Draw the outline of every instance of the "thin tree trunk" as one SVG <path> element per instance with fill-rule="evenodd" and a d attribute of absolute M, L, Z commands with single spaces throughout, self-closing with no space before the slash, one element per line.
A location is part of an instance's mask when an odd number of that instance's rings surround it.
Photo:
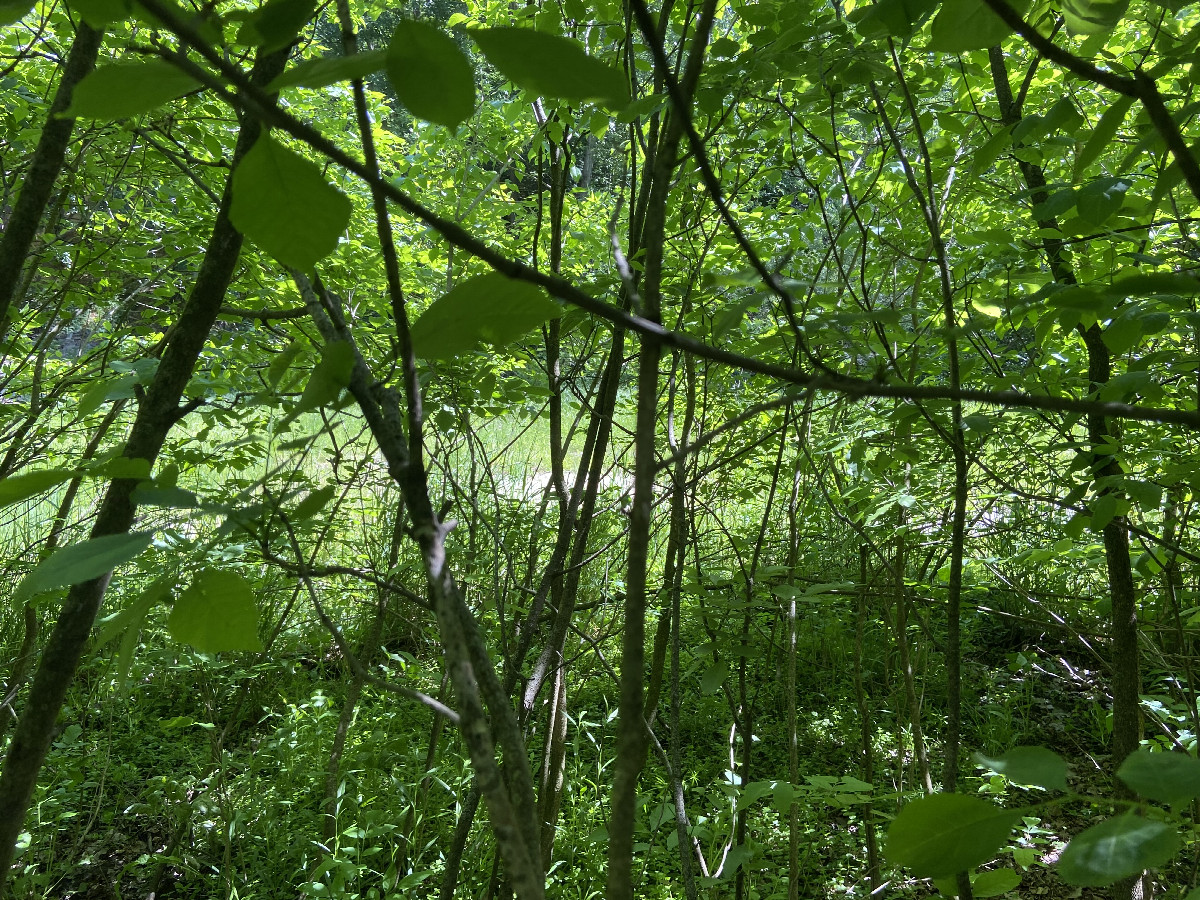
<path fill-rule="evenodd" d="M 42 655 L 25 708 L 13 736 L 0 777 L 0 897 L 3 893 L 15 847 L 56 722 L 112 573 L 70 588 Z M 168 339 L 162 360 L 139 408 L 123 453 L 125 458 L 155 462 L 169 431 L 186 411 L 179 403 L 231 282 L 243 239 L 229 221 L 228 210 L 232 195 L 231 178 L 227 182 L 210 239 L 194 286 Z M 131 528 L 136 510 L 131 497 L 137 481 L 119 478 L 110 483 L 91 532 L 91 537 L 124 534 Z M 267 55 L 255 63 L 252 77 L 256 84 L 264 85 L 282 72 L 287 58 L 287 49 Z M 246 153 L 262 131 L 255 120 L 247 119 L 239 134 L 234 160 Z"/>
<path fill-rule="evenodd" d="M 541 841 L 542 857 L 548 868 L 551 861 L 557 822 L 564 787 L 567 723 L 565 666 L 560 664 L 555 673 L 551 702 L 547 711 L 546 724 L 546 744 L 544 749 L 541 782 L 539 786 L 539 818 L 541 825 Z"/>
<path fill-rule="evenodd" d="M 65 65 L 29 168 L 23 179 L 20 194 L 0 240 L 0 340 L 5 336 L 16 312 L 14 301 L 20 302 L 17 291 L 22 269 L 26 263 L 41 220 L 62 167 L 75 120 L 59 116 L 69 107 L 74 88 L 94 67 L 104 34 L 81 21 Z"/>
<path fill-rule="evenodd" d="M 1111 767 L 1114 773 L 1140 742 L 1142 730 L 1139 696 L 1141 687 L 1136 595 L 1132 569 L 1126 517 L 1115 516 L 1102 527 L 1111 609 L 1113 720 Z M 1116 455 L 1110 449 L 1119 442 L 1119 430 L 1102 415 L 1087 415 L 1087 437 L 1093 453 L 1092 473 L 1098 498 L 1115 492 L 1112 483 L 1123 473 Z M 1087 352 L 1089 391 L 1095 396 L 1111 379 L 1111 359 L 1101 326 L 1095 322 L 1087 328 L 1078 327 Z M 1035 223 L 1043 235 L 1042 246 L 1055 281 L 1069 286 L 1078 282 L 1059 237 L 1057 221 L 1050 217 Z M 1003 51 L 998 46 L 989 49 L 989 59 L 1002 121 L 1007 127 L 1021 120 L 1022 112 L 1012 94 Z M 1048 198 L 1048 188 L 1043 169 L 1034 163 L 1018 159 L 1018 165 L 1035 209 Z M 1113 900 L 1143 900 L 1143 878 L 1134 875 L 1113 885 L 1109 892 Z M 1118 797 L 1131 798 L 1133 793 L 1114 777 L 1114 788 Z"/>
<path fill-rule="evenodd" d="M 860 729 L 861 771 L 863 781 L 873 785 L 875 776 L 872 722 L 863 679 L 863 651 L 865 622 L 868 614 L 868 580 L 867 565 L 869 548 L 865 544 L 860 547 L 859 562 L 859 589 L 857 593 L 855 640 L 854 686 Z M 874 818 L 874 806 L 870 799 L 862 806 L 862 825 L 865 831 L 867 855 L 867 875 L 872 894 L 877 892 L 881 883 L 881 864 Z"/>

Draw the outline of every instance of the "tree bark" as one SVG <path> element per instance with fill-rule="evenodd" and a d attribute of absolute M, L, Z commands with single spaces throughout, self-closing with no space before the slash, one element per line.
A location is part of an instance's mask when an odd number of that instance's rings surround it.
<path fill-rule="evenodd" d="M 71 588 L 43 651 L 26 706 L 15 730 L 0 777 L 0 897 L 12 862 L 17 837 L 22 827 L 39 771 L 50 746 L 53 729 L 111 577 L 111 573 Z M 228 211 L 232 196 L 232 178 L 228 179 L 195 284 L 167 341 L 162 359 L 137 413 L 123 453 L 125 458 L 146 460 L 153 466 L 171 428 L 180 418 L 180 402 L 232 279 L 244 238 L 229 222 Z M 131 497 L 137 481 L 119 478 L 109 484 L 91 533 L 91 538 L 127 533 L 132 526 L 136 510 Z M 251 76 L 262 87 L 284 70 L 287 49 L 267 55 L 255 63 Z M 240 131 L 235 151 L 235 161 L 244 156 L 262 131 L 255 120 L 246 120 Z"/>
<path fill-rule="evenodd" d="M 27 261 L 41 220 L 62 167 L 75 120 L 58 116 L 69 107 L 75 86 L 94 68 L 104 33 L 81 21 L 65 65 L 29 168 L 23 180 L 19 196 L 0 241 L 0 340 L 5 336 L 21 302 L 17 290 L 22 269 Z"/>

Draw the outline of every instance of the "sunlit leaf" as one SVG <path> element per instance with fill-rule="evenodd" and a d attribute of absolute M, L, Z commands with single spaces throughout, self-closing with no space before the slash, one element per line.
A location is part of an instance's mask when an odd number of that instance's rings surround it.
<path fill-rule="evenodd" d="M 233 177 L 233 198 L 229 215 L 234 225 L 264 250 L 286 265 L 305 271 L 311 270 L 315 263 L 335 250 L 348 224 L 352 210 L 351 202 L 343 193 L 325 180 L 320 167 L 278 143 L 268 134 L 263 134 L 237 167 Z"/>
<path fill-rule="evenodd" d="M 192 583 L 177 599 L 168 621 L 168 629 L 175 639 L 205 653 L 228 651 L 257 651 L 263 649 L 258 634 L 259 615 L 250 586 L 242 576 L 234 572 L 214 569 L 205 569 L 200 572 Z"/>
<path fill-rule="evenodd" d="M 468 31 L 489 61 L 501 74 L 519 86 L 543 97 L 576 100 L 598 99 L 622 106 L 629 100 L 628 84 L 625 74 L 618 69 L 588 55 L 579 43 L 568 38 L 523 28 L 501 28 L 483 29 L 473 28 Z"/>
<path fill-rule="evenodd" d="M 956 53 L 987 48 L 1001 43 L 1013 31 L 981 0 L 946 0 L 931 25 L 931 39 L 927 49 L 938 51 Z M 1014 9 L 1023 10 L 1025 3 L 1013 3 Z"/>
<path fill-rule="evenodd" d="M 383 68 L 386 58 L 385 50 L 360 52 L 351 56 L 336 56 L 307 60 L 292 67 L 271 82 L 268 88 L 272 92 L 295 87 L 314 89 L 345 81 L 362 78 Z"/>
<path fill-rule="evenodd" d="M 77 472 L 67 469 L 45 469 L 7 477 L 0 481 L 0 508 L 31 498 L 73 478 Z"/>
<path fill-rule="evenodd" d="M 540 287 L 496 273 L 489 273 L 463 281 L 433 303 L 412 326 L 412 340 L 417 356 L 427 359 L 449 359 L 472 350 L 484 342 L 498 346 L 510 343 L 545 322 L 562 314 L 562 308 L 548 297 Z"/>
<path fill-rule="evenodd" d="M 975 898 L 987 898 L 1000 896 L 1018 887 L 1021 881 L 1021 875 L 1013 869 L 996 869 L 979 873 L 972 881 L 972 892 Z"/>
<path fill-rule="evenodd" d="M 310 411 L 322 406 L 333 404 L 338 398 L 342 391 L 349 383 L 355 360 L 353 348 L 347 341 L 334 341 L 322 349 L 322 358 L 315 367 L 307 383 L 297 408 L 297 412 Z"/>
<path fill-rule="evenodd" d="M 22 580 L 13 595 L 13 602 L 18 603 L 40 593 L 93 580 L 134 559 L 148 547 L 153 537 L 149 532 L 97 537 L 56 550 Z"/>
<path fill-rule="evenodd" d="M 138 62 L 120 62 L 100 67 L 85 77 L 74 89 L 70 106 L 62 115 L 68 117 L 102 119 L 123 119 L 152 110 L 166 102 L 198 88 L 199 82 L 164 60 L 152 59 Z"/>
<path fill-rule="evenodd" d="M 1069 883 L 1084 886 L 1103 886 L 1164 863 L 1175 855 L 1180 845 L 1176 827 L 1169 823 L 1130 813 L 1109 819 L 1089 828 L 1072 839 L 1064 851 L 1058 863 L 1059 875 Z"/>
<path fill-rule="evenodd" d="M 261 53 L 268 53 L 287 46 L 307 24 L 317 6 L 316 0 L 271 0 L 244 21 L 236 37 L 238 43 L 259 47 Z"/>
<path fill-rule="evenodd" d="M 387 74 L 402 104 L 417 118 L 454 128 L 471 116 L 475 105 L 474 74 L 470 62 L 452 39 L 440 29 L 423 22 L 406 20 L 396 26 L 386 53 Z"/>

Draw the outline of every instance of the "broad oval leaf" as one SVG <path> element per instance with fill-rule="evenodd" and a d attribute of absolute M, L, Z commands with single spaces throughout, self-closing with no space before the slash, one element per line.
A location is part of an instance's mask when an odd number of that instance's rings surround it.
<path fill-rule="evenodd" d="M 259 47 L 262 54 L 286 47 L 307 24 L 317 6 L 316 0 L 271 0 L 243 22 L 236 39 L 238 43 Z"/>
<path fill-rule="evenodd" d="M 1180 845 L 1175 825 L 1130 813 L 1106 820 L 1085 830 L 1070 841 L 1058 863 L 1059 874 L 1067 882 L 1082 886 L 1104 886 L 1164 863 L 1176 854 Z"/>
<path fill-rule="evenodd" d="M 293 514 L 293 519 L 299 521 L 310 518 L 322 510 L 337 493 L 337 488 L 333 485 L 325 485 L 311 492 L 297 505 Z"/>
<path fill-rule="evenodd" d="M 1094 181 L 1080 188 L 1077 193 L 1076 204 L 1080 219 L 1090 227 L 1098 227 L 1119 211 L 1124 203 L 1125 196 L 1130 186 L 1130 180 L 1119 178 L 1102 178 Z"/>
<path fill-rule="evenodd" d="M 539 287 L 495 272 L 465 280 L 434 302 L 414 324 L 411 333 L 415 354 L 422 359 L 446 360 L 474 349 L 484 342 L 499 346 L 512 342 L 537 326 L 562 314 L 562 309 Z"/>
<path fill-rule="evenodd" d="M 1107 289 L 1107 293 L 1117 297 L 1165 295 L 1194 296 L 1200 293 L 1200 280 L 1186 274 L 1170 272 L 1142 272 L 1117 278 Z"/>
<path fill-rule="evenodd" d="M 385 66 L 386 54 L 382 49 L 345 56 L 306 60 L 286 71 L 270 83 L 268 89 L 273 92 L 292 87 L 319 88 L 343 81 L 363 78 Z"/>
<path fill-rule="evenodd" d="M 127 0 L 70 0 L 69 6 L 94 28 L 103 29 L 112 23 L 129 17 L 132 12 L 131 3 Z"/>
<path fill-rule="evenodd" d="M 904 807 L 889 828 L 886 855 L 895 864 L 907 867 L 918 877 L 939 878 L 972 869 L 992 859 L 1007 839 L 1012 828 L 1020 818 L 1020 810 L 1007 810 L 975 797 L 959 794 L 936 794 L 912 801 Z"/>
<path fill-rule="evenodd" d="M 349 222 L 353 204 L 344 194 L 326 181 L 317 165 L 286 148 L 264 133 L 242 160 L 233 175 L 233 195 L 229 218 L 240 231 L 285 265 L 309 272 L 317 261 L 333 252 Z"/>
<path fill-rule="evenodd" d="M 1068 31 L 1073 35 L 1088 35 L 1111 31 L 1123 17 L 1128 6 L 1128 0 L 1063 0 L 1062 7 L 1064 18 Z"/>
<path fill-rule="evenodd" d="M 13 603 L 20 603 L 39 593 L 89 581 L 107 574 L 117 567 L 134 559 L 149 546 L 152 536 L 149 532 L 101 536 L 56 550 L 22 580 L 13 595 Z"/>
<path fill-rule="evenodd" d="M 487 29 L 467 29 L 492 65 L 504 76 L 519 86 L 544 97 L 568 100 L 601 100 L 622 107 L 629 99 L 627 79 L 622 71 L 588 55 L 579 43 L 567 38 L 528 29 L 507 27 Z"/>
<path fill-rule="evenodd" d="M 395 28 L 387 50 L 386 61 L 387 74 L 402 104 L 417 118 L 454 128 L 471 116 L 475 105 L 474 75 L 470 62 L 451 38 L 438 28 L 419 21 L 403 21 Z"/>
<path fill-rule="evenodd" d="M 0 27 L 6 26 L 20 20 L 33 7 L 33 3 L 28 0 L 0 0 Z"/>
<path fill-rule="evenodd" d="M 61 116 L 67 118 L 120 119 L 138 115 L 200 87 L 199 82 L 164 60 L 153 59 L 142 62 L 120 62 L 98 68 L 85 77 L 74 89 L 70 106 Z"/>
<path fill-rule="evenodd" d="M 980 899 L 993 897 L 1002 895 L 1018 887 L 1021 881 L 1021 875 L 1012 869 L 1002 868 L 979 873 L 972 881 L 972 888 L 973 896 Z"/>
<path fill-rule="evenodd" d="M 229 651 L 257 651 L 263 649 L 258 634 L 259 615 L 250 586 L 242 576 L 234 572 L 214 569 L 205 569 L 200 572 L 192 583 L 177 599 L 168 621 L 168 629 L 175 639 L 205 653 Z"/>
<path fill-rule="evenodd" d="M 988 48 L 999 44 L 1012 33 L 1012 29 L 991 10 L 983 0 L 946 0 L 931 26 L 931 38 L 928 49 L 937 51 L 955 53 Z M 1017 2 L 1010 4 L 1019 12 L 1023 11 L 1028 2 Z"/>
<path fill-rule="evenodd" d="M 909 39 L 921 25 L 937 4 L 936 0 L 878 0 L 869 6 L 859 6 L 849 13 L 848 17 L 855 25 L 859 33 L 864 37 L 889 36 L 904 39 Z"/>
<path fill-rule="evenodd" d="M 1200 796 L 1200 760 L 1181 753 L 1169 752 L 1152 752 L 1146 749 L 1139 749 L 1126 758 L 1117 773 L 1118 778 L 1144 798 L 1172 805 L 1179 805 Z"/>
<path fill-rule="evenodd" d="M 90 386 L 80 399 L 78 406 L 78 412 L 82 415 L 87 415 L 95 411 L 104 403 L 111 400 L 124 399 L 129 399 L 135 396 L 135 386 L 138 382 L 138 376 L 133 373 L 127 373 L 116 377 L 95 382 Z"/>
<path fill-rule="evenodd" d="M 982 766 L 1004 775 L 1011 781 L 1019 784 L 1034 785 L 1054 790 L 1067 790 L 1067 763 L 1061 756 L 1046 748 L 1038 746 L 1023 746 L 1013 748 L 1001 757 L 992 759 L 981 754 L 976 754 L 976 761 Z"/>
<path fill-rule="evenodd" d="M 7 477 L 0 481 L 0 508 L 28 499 L 73 478 L 77 472 L 66 469 L 46 469 Z"/>

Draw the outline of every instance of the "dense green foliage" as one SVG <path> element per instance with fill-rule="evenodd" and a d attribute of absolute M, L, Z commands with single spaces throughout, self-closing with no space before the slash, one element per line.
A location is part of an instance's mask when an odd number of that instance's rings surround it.
<path fill-rule="evenodd" d="M 0 895 L 20 897 L 636 897 L 1029 896 L 1197 897 L 1200 592 L 1196 525 L 1200 415 L 1200 164 L 1196 98 L 1200 8 L 1184 0 L 930 0 L 499 4 L 478 0 L 388 6 L 357 0 L 0 2 L 0 510 L 1 670 Z"/>

